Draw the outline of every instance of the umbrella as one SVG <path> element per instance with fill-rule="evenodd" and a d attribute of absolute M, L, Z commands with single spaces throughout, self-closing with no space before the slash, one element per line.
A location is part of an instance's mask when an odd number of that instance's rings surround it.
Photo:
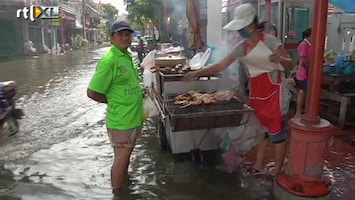
<path fill-rule="evenodd" d="M 355 13 L 355 5 L 354 0 L 331 0 L 330 2 L 337 8 L 344 11 L 345 12 L 351 13 Z"/>

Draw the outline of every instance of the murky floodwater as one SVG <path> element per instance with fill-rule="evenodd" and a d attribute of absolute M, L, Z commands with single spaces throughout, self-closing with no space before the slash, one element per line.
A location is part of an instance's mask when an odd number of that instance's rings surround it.
<path fill-rule="evenodd" d="M 110 178 L 110 171 L 113 155 L 106 133 L 104 122 L 105 105 L 96 103 L 86 97 L 86 88 L 95 69 L 97 61 L 108 49 L 104 48 L 91 52 L 71 52 L 67 54 L 58 56 L 44 56 L 32 59 L 19 59 L 0 63 L 1 76 L 2 80 L 16 80 L 19 86 L 19 106 L 24 109 L 26 116 L 21 122 L 21 132 L 9 139 L 5 146 L 0 147 L 0 200 L 16 199 L 31 200 L 68 200 L 91 199 L 111 199 Z M 146 125 L 133 153 L 130 169 L 130 185 L 123 200 L 233 200 L 260 200 L 273 199 L 267 190 L 256 180 L 250 177 L 244 177 L 237 174 L 228 174 L 223 172 L 220 154 L 215 152 L 206 153 L 207 161 L 201 165 L 191 162 L 189 155 L 172 156 L 169 152 L 164 152 L 160 150 L 154 127 Z M 350 165 L 344 167 L 328 166 L 328 177 L 334 176 L 338 184 L 345 173 L 355 179 L 355 167 Z M 342 193 L 338 192 L 336 196 L 340 197 Z M 348 155 L 349 160 L 354 158 Z"/>

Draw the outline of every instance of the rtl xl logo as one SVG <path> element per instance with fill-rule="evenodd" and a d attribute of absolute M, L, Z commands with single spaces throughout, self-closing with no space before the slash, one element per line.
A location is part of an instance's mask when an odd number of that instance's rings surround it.
<path fill-rule="evenodd" d="M 29 7 L 25 7 L 22 9 L 18 9 L 16 13 L 16 17 L 21 19 L 21 15 L 24 19 L 31 19 L 29 20 L 34 21 L 38 18 L 45 19 L 55 19 L 59 18 L 59 7 L 38 6 L 31 6 Z"/>

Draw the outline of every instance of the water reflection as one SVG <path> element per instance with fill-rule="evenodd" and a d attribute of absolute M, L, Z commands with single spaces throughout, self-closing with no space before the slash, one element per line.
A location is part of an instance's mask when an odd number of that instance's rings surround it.
<path fill-rule="evenodd" d="M 349 200 L 354 198 L 355 192 L 355 165 L 354 167 L 355 159 L 355 149 L 353 145 L 346 143 L 342 137 L 338 138 L 332 137 L 329 143 L 329 147 L 328 155 L 325 161 L 324 177 L 329 180 L 332 184 L 333 199 L 338 199 Z"/>

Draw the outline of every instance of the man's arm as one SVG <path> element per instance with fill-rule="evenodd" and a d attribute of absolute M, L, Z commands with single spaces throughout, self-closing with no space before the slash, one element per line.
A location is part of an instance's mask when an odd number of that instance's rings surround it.
<path fill-rule="evenodd" d="M 87 96 L 97 102 L 102 103 L 107 103 L 106 93 L 110 86 L 112 82 L 114 74 L 113 67 L 114 69 L 114 64 L 109 60 L 101 60 L 98 64 L 96 71 L 91 81 L 87 90 Z"/>
<path fill-rule="evenodd" d="M 107 100 L 105 95 L 94 91 L 90 89 L 87 89 L 87 96 L 97 102 L 102 103 L 106 103 L 107 105 Z"/>

